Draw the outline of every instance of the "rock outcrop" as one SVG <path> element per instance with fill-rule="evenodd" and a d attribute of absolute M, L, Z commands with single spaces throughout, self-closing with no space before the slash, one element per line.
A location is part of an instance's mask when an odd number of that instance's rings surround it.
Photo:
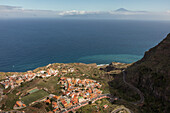
<path fill-rule="evenodd" d="M 108 72 L 116 70 L 122 70 L 127 68 L 127 67 L 131 65 L 132 64 L 128 64 L 116 62 L 113 62 L 109 64 L 109 65 L 101 67 L 100 70 L 105 70 L 103 71 Z"/>

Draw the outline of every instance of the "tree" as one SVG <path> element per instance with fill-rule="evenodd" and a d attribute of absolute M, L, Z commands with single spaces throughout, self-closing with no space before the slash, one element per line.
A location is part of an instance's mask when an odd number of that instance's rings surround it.
<path fill-rule="evenodd" d="M 89 101 L 89 104 L 92 104 L 92 101 Z"/>

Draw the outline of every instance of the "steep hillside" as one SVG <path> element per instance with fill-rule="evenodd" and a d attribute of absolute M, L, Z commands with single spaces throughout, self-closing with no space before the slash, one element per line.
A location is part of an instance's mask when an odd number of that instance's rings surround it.
<path fill-rule="evenodd" d="M 145 110 L 149 110 L 151 112 L 161 112 L 168 113 L 170 105 L 169 102 L 170 104 L 170 34 L 168 34 L 167 37 L 156 46 L 147 51 L 142 59 L 135 63 L 126 70 L 127 76 L 127 81 L 137 87 L 144 93 L 145 99 L 145 103 L 144 108 Z"/>

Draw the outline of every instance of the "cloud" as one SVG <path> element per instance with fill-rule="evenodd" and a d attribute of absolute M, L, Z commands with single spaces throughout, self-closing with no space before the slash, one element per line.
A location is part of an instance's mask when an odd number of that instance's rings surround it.
<path fill-rule="evenodd" d="M 43 10 L 42 10 L 24 9 L 24 8 L 17 6 L 12 6 L 0 5 L 0 18 L 73 18 L 86 19 L 84 18 L 93 19 L 125 19 L 142 20 L 170 20 L 170 10 L 165 12 L 156 12 L 138 11 L 132 11 L 122 8 L 119 9 L 114 11 L 80 11 L 76 10 L 64 11 Z"/>
<path fill-rule="evenodd" d="M 63 16 L 64 15 L 80 15 L 87 14 L 87 12 L 86 11 L 82 11 L 73 10 L 69 11 L 64 11 L 58 14 L 61 15 Z"/>
<path fill-rule="evenodd" d="M 170 14 L 170 10 L 165 11 L 169 14 Z"/>
<path fill-rule="evenodd" d="M 22 9 L 22 7 L 16 6 L 12 6 L 0 5 L 0 11 L 13 10 L 18 10 Z"/>
<path fill-rule="evenodd" d="M 59 17 L 63 17 L 77 15 L 95 14 L 99 12 L 83 11 L 72 10 L 70 11 L 60 11 L 44 10 L 37 10 L 29 9 L 25 9 L 21 7 L 15 6 L 10 6 L 0 5 L 0 18 L 25 18 L 30 17 L 28 18 L 36 17 L 34 18 L 39 17 L 55 17 L 55 18 Z"/>
<path fill-rule="evenodd" d="M 128 11 L 120 12 L 114 11 L 110 11 L 110 14 L 115 15 L 136 15 L 147 14 L 149 12 L 136 11 Z"/>
<path fill-rule="evenodd" d="M 10 6 L 0 5 L 0 18 L 25 18 L 40 17 L 58 17 L 59 12 L 58 11 L 46 10 L 39 10 L 25 9 L 21 7 L 15 6 Z"/>
<path fill-rule="evenodd" d="M 76 10 L 72 10 L 70 11 L 63 11 L 59 13 L 60 16 L 65 17 L 75 17 L 89 15 L 95 15 L 100 14 L 103 12 L 95 11 L 80 11 Z"/>

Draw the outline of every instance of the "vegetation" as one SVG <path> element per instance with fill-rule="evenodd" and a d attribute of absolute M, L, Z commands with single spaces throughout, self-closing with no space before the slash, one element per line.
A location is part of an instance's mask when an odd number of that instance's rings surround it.
<path fill-rule="evenodd" d="M 37 103 L 31 107 L 39 108 L 39 110 L 42 106 L 42 103 Z"/>
<path fill-rule="evenodd" d="M 118 106 L 114 104 L 111 104 L 108 99 L 103 99 L 96 101 L 96 102 L 85 106 L 80 108 L 80 109 L 77 110 L 78 113 L 88 113 L 99 112 L 100 110 L 100 113 L 109 113 L 116 107 Z M 107 109 L 104 108 L 104 105 L 108 105 Z"/>
<path fill-rule="evenodd" d="M 39 81 L 36 86 L 38 86 L 40 88 L 44 88 L 48 89 L 49 92 L 54 94 L 59 95 L 61 94 L 60 90 L 60 86 L 62 85 L 56 83 L 60 82 L 59 81 L 59 78 L 57 76 L 53 76 L 49 78 L 46 78 L 42 80 Z"/>
<path fill-rule="evenodd" d="M 7 109 L 13 109 L 13 107 L 18 99 L 19 99 L 19 96 L 16 95 L 16 92 L 18 91 L 14 90 L 13 91 L 8 94 L 7 93 L 7 98 L 3 101 L 5 101 L 5 105 Z"/>
<path fill-rule="evenodd" d="M 42 90 L 38 90 L 40 91 L 37 91 L 33 93 L 23 97 L 21 100 L 27 105 L 28 105 L 33 102 L 43 98 L 44 97 L 49 95 L 46 91 Z"/>

